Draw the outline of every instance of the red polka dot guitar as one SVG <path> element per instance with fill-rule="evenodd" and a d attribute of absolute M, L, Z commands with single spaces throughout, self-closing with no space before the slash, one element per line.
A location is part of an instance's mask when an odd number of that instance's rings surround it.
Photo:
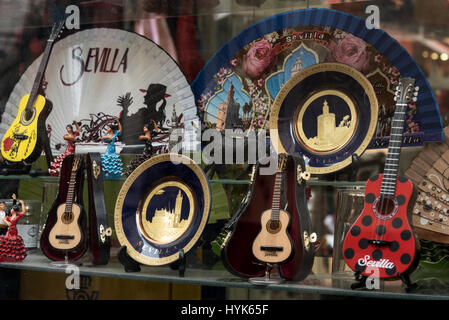
<path fill-rule="evenodd" d="M 391 125 L 390 138 L 384 173 L 369 179 L 366 184 L 365 191 L 365 203 L 363 211 L 349 230 L 345 237 L 343 245 L 343 256 L 347 264 L 356 274 L 356 280 L 359 276 L 366 277 L 370 276 L 381 278 L 400 278 L 408 285 L 410 284 L 408 276 L 416 267 L 419 257 L 419 245 L 411 224 L 411 210 L 414 204 L 414 187 L 411 181 L 402 177 L 398 177 L 398 167 L 405 119 L 407 108 L 412 100 L 416 101 L 418 87 L 414 88 L 415 82 L 414 78 L 402 78 L 397 86 L 395 99 L 396 103 L 395 113 Z"/>

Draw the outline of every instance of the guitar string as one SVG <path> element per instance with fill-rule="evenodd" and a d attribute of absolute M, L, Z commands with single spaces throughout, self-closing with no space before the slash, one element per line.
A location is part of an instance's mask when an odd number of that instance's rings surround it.
<path fill-rule="evenodd" d="M 397 187 L 398 171 L 401 147 L 407 108 L 409 103 L 397 103 L 390 132 L 390 140 L 386 165 L 385 166 L 381 189 L 381 194 L 383 188 L 388 197 L 381 196 L 381 214 L 385 214 L 391 202 L 390 195 L 392 192 L 392 197 L 395 198 Z M 387 219 L 383 218 L 381 222 L 382 228 L 381 236 L 378 232 L 375 232 L 377 240 L 383 241 L 387 233 L 386 230 Z M 385 187 L 384 181 L 386 175 L 388 180 L 394 180 L 394 185 L 391 187 Z M 412 92 L 409 84 L 404 93 L 407 95 Z M 397 200 L 393 200 L 394 202 L 392 210 L 395 210 Z M 392 142 L 392 136 L 399 137 L 401 139 L 394 138 Z M 387 173 L 392 170 L 394 174 Z M 399 125 L 395 125 L 395 122 L 399 122 Z M 397 149 L 397 152 L 393 151 Z M 390 168 L 393 166 L 394 164 L 394 168 Z"/>
<path fill-rule="evenodd" d="M 397 184 L 397 171 L 400 153 L 401 139 L 394 138 L 392 137 L 402 136 L 404 118 L 403 120 L 400 115 L 402 111 L 402 105 L 397 104 L 390 132 L 390 140 L 386 164 L 385 166 L 381 189 L 383 189 L 383 192 L 381 191 L 381 210 L 380 214 L 382 215 L 386 214 L 390 204 L 390 198 L 395 196 Z M 384 238 L 387 220 L 383 216 L 379 225 L 383 227 L 380 229 L 376 226 L 376 240 L 382 241 Z M 386 183 L 392 180 L 394 181 L 391 187 Z M 395 169 L 391 168 L 393 164 L 395 164 Z M 400 150 L 397 153 L 392 150 Z M 392 169 L 394 173 L 389 173 Z M 381 236 L 377 231 L 381 231 Z M 396 125 L 398 121 L 400 125 Z"/>
<path fill-rule="evenodd" d="M 70 199 L 69 203 L 66 204 L 64 215 L 67 221 L 71 223 L 65 223 L 66 231 L 67 235 L 68 234 L 70 229 L 69 225 L 71 224 L 73 207 L 74 195 L 74 186 L 76 182 L 76 174 L 80 159 L 79 156 L 75 156 L 72 166 L 72 170 L 69 185 L 67 198 L 66 202 L 69 198 Z M 69 205 L 70 211 L 71 212 L 67 212 L 68 210 L 67 206 Z"/>

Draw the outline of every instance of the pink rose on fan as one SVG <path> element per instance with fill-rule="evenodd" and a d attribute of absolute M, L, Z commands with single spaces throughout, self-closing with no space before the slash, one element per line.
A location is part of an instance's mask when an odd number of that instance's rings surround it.
<path fill-rule="evenodd" d="M 417 123 L 413 122 L 411 122 L 410 124 L 409 122 L 409 126 L 408 124 L 410 132 L 415 133 L 415 132 L 419 132 L 419 125 Z"/>
<path fill-rule="evenodd" d="M 378 55 L 375 55 L 374 60 L 376 63 L 380 63 L 382 59 L 382 56 L 380 54 L 376 54 Z"/>
<path fill-rule="evenodd" d="M 392 75 L 396 77 L 400 75 L 400 74 L 399 70 L 395 67 L 393 67 L 389 69 L 389 73 Z"/>
<path fill-rule="evenodd" d="M 347 34 L 338 44 L 334 49 L 333 54 L 335 61 L 346 64 L 353 67 L 359 71 L 361 71 L 367 67 L 369 61 L 370 55 L 366 50 L 366 43 L 361 39 L 352 35 L 353 34 Z"/>
<path fill-rule="evenodd" d="M 257 77 L 263 73 L 268 66 L 270 66 L 274 59 L 274 55 L 271 44 L 267 39 L 263 39 L 254 43 L 243 58 L 243 71 L 251 77 L 253 78 Z"/>

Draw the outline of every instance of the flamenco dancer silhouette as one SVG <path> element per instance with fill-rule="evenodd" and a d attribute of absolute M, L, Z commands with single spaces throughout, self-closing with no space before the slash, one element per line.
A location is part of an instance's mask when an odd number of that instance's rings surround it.
<path fill-rule="evenodd" d="M 129 108 L 134 101 L 129 92 L 124 95 L 119 97 L 117 100 L 118 105 L 123 109 L 120 114 L 119 119 L 123 127 L 123 134 L 121 138 L 122 142 L 128 145 L 136 144 L 140 144 L 139 136 L 140 136 L 142 128 L 146 124 L 151 123 L 151 119 L 156 123 L 160 130 L 166 130 L 163 126 L 166 118 L 165 109 L 167 103 L 166 98 L 171 97 L 166 92 L 167 86 L 160 84 L 150 84 L 147 90 L 143 89 L 139 89 L 143 93 L 145 93 L 144 98 L 144 102 L 145 108 L 141 108 L 134 114 L 128 116 Z"/>

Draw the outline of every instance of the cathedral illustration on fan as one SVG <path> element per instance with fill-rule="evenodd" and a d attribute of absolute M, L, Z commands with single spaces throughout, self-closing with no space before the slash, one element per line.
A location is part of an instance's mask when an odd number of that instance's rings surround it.
<path fill-rule="evenodd" d="M 145 93 L 144 97 L 144 103 L 145 107 L 139 109 L 136 113 L 129 115 L 129 108 L 133 101 L 133 99 L 128 92 L 125 96 L 120 96 L 117 101 L 119 106 L 122 108 L 119 119 L 123 127 L 123 134 L 121 139 L 126 145 L 140 144 L 139 136 L 144 125 L 150 123 L 151 120 L 155 121 L 160 131 L 166 131 L 169 129 L 164 127 L 166 120 L 165 108 L 167 103 L 166 98 L 171 97 L 166 92 L 167 87 L 162 84 L 155 84 L 151 83 L 146 90 L 140 88 L 140 92 Z"/>
<path fill-rule="evenodd" d="M 226 102 L 219 105 L 219 109 L 217 117 L 216 129 L 221 131 L 225 129 L 234 129 L 242 126 L 242 122 L 239 115 L 241 107 L 239 103 L 234 100 L 235 91 L 232 82 L 228 90 L 227 98 Z"/>

